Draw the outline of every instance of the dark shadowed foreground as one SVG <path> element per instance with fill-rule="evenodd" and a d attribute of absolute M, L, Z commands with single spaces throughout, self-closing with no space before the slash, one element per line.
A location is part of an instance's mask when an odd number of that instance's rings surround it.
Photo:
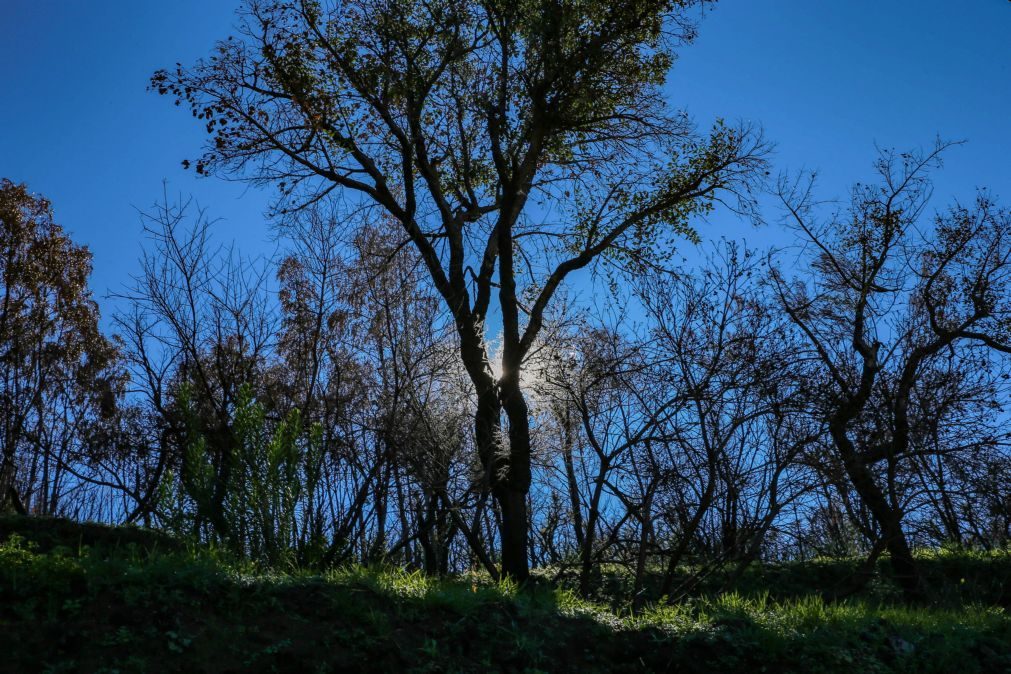
<path fill-rule="evenodd" d="M 52 520 L 9 518 L 0 520 L 0 666 L 3 671 L 174 672 L 486 671 L 871 672 L 1011 672 L 1010 557 L 1007 553 L 921 553 L 919 559 L 932 587 L 929 603 L 916 607 L 898 605 L 899 590 L 881 574 L 858 596 L 836 601 L 825 599 L 858 565 L 840 560 L 754 569 L 739 580 L 734 592 L 719 594 L 706 590 L 675 605 L 652 602 L 636 617 L 627 610 L 629 578 L 605 571 L 596 579 L 598 604 L 576 599 L 574 592 L 542 580 L 526 592 L 476 576 L 437 581 L 416 573 L 351 568 L 322 575 L 259 573 L 251 566 L 232 563 L 205 549 L 188 548 L 158 533 L 132 528 L 111 528 Z"/>

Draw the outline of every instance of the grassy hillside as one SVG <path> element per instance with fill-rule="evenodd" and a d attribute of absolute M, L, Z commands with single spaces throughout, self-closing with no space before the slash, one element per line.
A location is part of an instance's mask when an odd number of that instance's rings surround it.
<path fill-rule="evenodd" d="M 0 525 L 0 672 L 274 672 L 389 671 L 442 672 L 666 671 L 687 672 L 1011 672 L 1011 617 L 1008 613 L 1011 563 L 1010 555 L 933 554 L 922 558 L 936 597 L 933 605 L 908 609 L 892 602 L 888 583 L 876 582 L 865 595 L 838 602 L 824 601 L 820 590 L 852 573 L 853 563 L 831 562 L 757 569 L 743 577 L 735 594 L 703 593 L 675 606 L 654 607 L 634 617 L 620 607 L 625 580 L 616 571 L 600 578 L 599 605 L 579 601 L 568 591 L 543 582 L 525 593 L 475 577 L 438 582 L 410 572 L 348 569 L 322 575 L 268 575 L 144 530 L 7 518 Z"/>

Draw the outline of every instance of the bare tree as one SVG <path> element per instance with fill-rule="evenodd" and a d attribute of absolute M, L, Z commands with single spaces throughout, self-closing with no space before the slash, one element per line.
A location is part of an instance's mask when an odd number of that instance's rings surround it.
<path fill-rule="evenodd" d="M 651 274 L 644 277 L 638 291 L 650 317 L 655 379 L 667 382 L 682 402 L 641 462 L 653 465 L 649 471 L 659 479 L 653 498 L 671 542 L 660 592 L 673 599 L 703 576 L 733 560 L 742 568 L 759 556 L 765 536 L 785 506 L 805 493 L 806 484 L 795 475 L 797 457 L 816 437 L 817 430 L 806 427 L 796 415 L 803 399 L 804 383 L 797 363 L 792 357 L 790 340 L 760 284 L 761 258 L 752 251 L 729 242 L 718 245 L 696 276 Z M 677 571 L 691 553 L 706 561 L 679 589 L 674 586 Z"/>
<path fill-rule="evenodd" d="M 781 305 L 807 342 L 808 357 L 817 363 L 821 394 L 812 409 L 827 424 L 832 444 L 849 483 L 871 514 L 898 580 L 909 598 L 917 596 L 922 588 L 903 522 L 909 506 L 909 481 L 902 478 L 913 459 L 950 450 L 947 438 L 939 446 L 930 440 L 930 429 L 940 429 L 958 406 L 945 401 L 955 389 L 954 400 L 969 401 L 968 387 L 979 386 L 964 375 L 996 354 L 1011 353 L 1009 337 L 1011 263 L 1011 217 L 982 193 L 972 207 L 957 206 L 929 221 L 924 215 L 930 193 L 929 173 L 949 144 L 940 143 L 927 153 L 883 151 L 875 165 L 879 183 L 854 186 L 847 211 L 817 222 L 810 183 L 781 181 L 780 192 L 794 226 L 807 246 L 803 254 L 810 262 L 810 277 L 791 282 L 780 270 L 772 274 Z"/>
<path fill-rule="evenodd" d="M 202 430 L 208 437 L 215 471 L 214 494 L 198 518 L 222 535 L 230 529 L 225 517 L 226 486 L 235 463 L 232 455 L 236 447 L 231 418 L 242 386 L 260 381 L 275 329 L 265 290 L 265 267 L 240 258 L 234 250 L 216 246 L 209 235 L 213 220 L 189 201 L 169 202 L 167 198 L 141 217 L 153 246 L 146 250 L 141 261 L 141 272 L 120 296 L 126 307 L 114 317 L 133 377 L 134 399 L 147 410 L 149 423 L 155 426 L 147 444 L 157 447 L 157 460 L 131 517 L 152 512 L 166 465 L 179 469 L 186 455 L 179 443 L 183 429 L 177 397 L 181 386 L 189 386 L 201 420 Z"/>

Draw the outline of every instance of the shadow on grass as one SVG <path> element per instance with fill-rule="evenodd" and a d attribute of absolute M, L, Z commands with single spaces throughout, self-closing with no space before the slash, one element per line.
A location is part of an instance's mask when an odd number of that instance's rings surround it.
<path fill-rule="evenodd" d="M 59 544 L 55 535 L 48 550 L 17 540 L 0 544 L 0 654 L 0 671 L 107 672 L 328 672 L 360 671 L 469 672 L 628 672 L 651 671 L 702 672 L 1011 672 L 1011 623 L 1000 608 L 969 606 L 956 610 L 880 606 L 864 601 L 829 603 L 817 597 L 797 595 L 784 602 L 771 600 L 770 592 L 699 598 L 673 606 L 655 607 L 638 616 L 617 614 L 575 599 L 571 593 L 542 584 L 524 592 L 471 577 L 440 581 L 400 570 L 345 569 L 323 575 L 293 574 L 264 575 L 195 550 L 168 550 L 157 541 L 99 543 L 92 547 Z"/>
<path fill-rule="evenodd" d="M 747 597 L 767 597 L 782 602 L 818 596 L 829 602 L 847 599 L 866 601 L 876 605 L 903 606 L 907 604 L 900 589 L 892 580 L 888 558 L 878 560 L 868 582 L 857 592 L 852 592 L 855 578 L 860 572 L 864 559 L 836 559 L 822 558 L 804 562 L 752 565 L 730 582 L 730 572 L 716 572 L 706 577 L 688 596 L 695 598 L 711 598 L 731 591 Z M 956 609 L 967 605 L 980 604 L 1011 609 L 1011 550 L 985 551 L 936 551 L 922 550 L 917 553 L 917 561 L 928 589 L 924 602 L 925 607 Z M 633 578 L 627 569 L 612 566 L 597 570 L 592 583 L 592 598 L 616 609 L 630 603 L 632 598 Z M 643 592 L 647 603 L 660 601 L 661 574 L 646 575 Z M 692 569 L 682 567 L 674 583 L 675 588 L 691 575 Z M 575 578 L 562 580 L 562 586 L 576 587 Z"/>

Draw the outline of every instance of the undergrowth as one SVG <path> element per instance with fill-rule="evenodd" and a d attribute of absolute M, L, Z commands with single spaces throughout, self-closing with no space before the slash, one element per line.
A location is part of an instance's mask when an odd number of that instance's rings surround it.
<path fill-rule="evenodd" d="M 515 672 L 594 671 L 761 672 L 1011 672 L 1011 620 L 1002 586 L 1008 555 L 946 552 L 920 555 L 938 591 L 933 605 L 912 607 L 896 602 L 882 589 L 841 601 L 828 601 L 816 588 L 840 561 L 755 569 L 731 592 L 702 592 L 675 603 L 652 601 L 637 615 L 610 600 L 584 601 L 565 586 L 541 581 L 522 591 L 509 582 L 495 583 L 479 573 L 441 580 L 403 569 L 344 568 L 321 574 L 305 572 L 269 573 L 210 549 L 173 544 L 137 533 L 92 543 L 35 542 L 38 532 L 8 533 L 0 546 L 0 654 L 0 670 L 15 672 L 155 672 L 508 671 Z"/>

